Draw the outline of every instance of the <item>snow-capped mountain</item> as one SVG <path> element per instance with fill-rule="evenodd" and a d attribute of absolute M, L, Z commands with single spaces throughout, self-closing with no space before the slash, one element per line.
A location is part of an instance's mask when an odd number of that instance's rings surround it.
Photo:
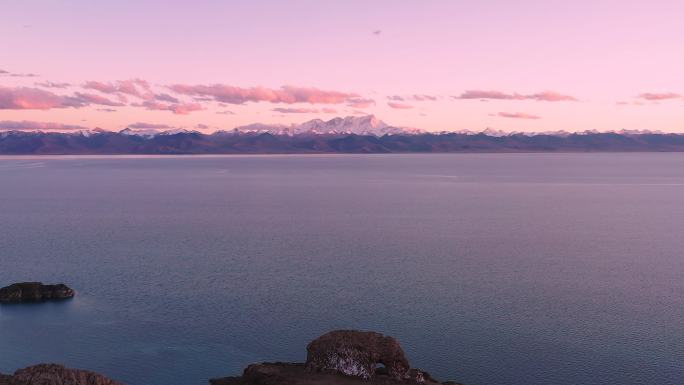
<path fill-rule="evenodd" d="M 162 130 L 152 128 L 146 129 L 133 129 L 129 127 L 122 130 L 117 133 L 124 135 L 131 135 L 144 137 L 151 138 L 156 136 L 165 135 L 185 134 L 200 133 L 199 131 L 189 130 L 178 128 L 179 129 Z"/>
<path fill-rule="evenodd" d="M 358 116 L 337 117 L 327 121 L 320 119 L 315 119 L 299 124 L 286 125 L 278 124 L 271 125 L 267 124 L 257 123 L 244 126 L 236 127 L 235 130 L 241 132 L 265 132 L 277 135 L 325 134 L 349 134 L 381 136 L 385 135 L 408 134 L 417 134 L 423 131 L 413 128 L 397 127 L 389 125 L 372 115 Z"/>

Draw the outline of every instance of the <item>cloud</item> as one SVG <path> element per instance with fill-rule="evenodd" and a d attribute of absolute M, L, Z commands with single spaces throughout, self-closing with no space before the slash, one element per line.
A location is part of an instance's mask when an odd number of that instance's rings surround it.
<path fill-rule="evenodd" d="M 498 112 L 497 116 L 506 118 L 525 119 L 540 119 L 540 117 L 535 115 L 519 112 L 512 113 L 506 112 Z"/>
<path fill-rule="evenodd" d="M 120 102 L 116 102 L 108 99 L 102 96 L 88 93 L 83 93 L 77 92 L 73 95 L 76 99 L 81 101 L 85 104 L 95 104 L 109 106 L 115 106 L 119 107 L 121 106 L 125 106 L 125 104 Z"/>
<path fill-rule="evenodd" d="M 0 75 L 9 74 L 9 71 L 4 70 L 0 69 Z"/>
<path fill-rule="evenodd" d="M 117 112 L 118 110 L 110 108 L 100 108 L 98 109 L 97 110 L 97 111 L 106 112 Z"/>
<path fill-rule="evenodd" d="M 164 110 L 173 112 L 175 114 L 185 115 L 191 112 L 201 110 L 203 109 L 201 105 L 197 103 L 174 103 L 172 104 L 162 103 L 150 100 L 147 100 L 143 102 L 138 104 L 133 104 L 133 106 L 139 107 L 143 107 L 149 110 Z"/>
<path fill-rule="evenodd" d="M 337 110 L 333 108 L 323 108 L 322 107 L 321 112 L 326 113 L 337 113 Z"/>
<path fill-rule="evenodd" d="M 437 99 L 437 97 L 435 96 L 422 94 L 422 95 L 415 94 L 411 97 L 416 101 L 436 101 Z"/>
<path fill-rule="evenodd" d="M 376 35 L 380 35 L 382 32 L 382 30 L 376 30 L 372 32 L 374 33 L 372 34 Z"/>
<path fill-rule="evenodd" d="M 224 110 L 222 111 L 217 111 L 216 114 L 227 115 L 235 115 L 235 112 L 228 110 Z"/>
<path fill-rule="evenodd" d="M 669 92 L 665 92 L 667 93 L 643 93 L 637 96 L 639 97 L 639 98 L 651 101 L 665 100 L 670 99 L 677 99 L 682 98 L 682 95 L 680 94 Z"/>
<path fill-rule="evenodd" d="M 575 97 L 558 93 L 554 91 L 547 91 L 531 94 L 523 94 L 515 93 L 511 94 L 493 90 L 467 90 L 460 95 L 453 97 L 457 99 L 470 99 L 493 100 L 530 100 L 554 102 L 563 101 L 578 101 Z"/>
<path fill-rule="evenodd" d="M 388 106 L 395 109 L 412 109 L 413 107 L 413 106 L 408 104 L 397 102 L 393 102 L 391 101 L 387 103 Z"/>
<path fill-rule="evenodd" d="M 373 99 L 359 98 L 353 98 L 349 100 L 348 101 L 347 106 L 353 108 L 368 108 L 375 105 L 376 104 L 374 100 Z"/>
<path fill-rule="evenodd" d="M 71 86 L 71 84 L 69 83 L 61 83 L 46 81 L 44 82 L 39 82 L 34 84 L 37 86 L 47 88 L 66 88 Z"/>
<path fill-rule="evenodd" d="M 196 124 L 195 128 L 200 129 L 208 129 L 209 127 L 208 125 L 199 123 L 197 124 Z"/>
<path fill-rule="evenodd" d="M 181 101 L 180 100 L 168 94 L 164 93 L 159 93 L 161 94 L 155 94 L 154 97 L 156 100 L 166 102 L 174 103 L 178 103 Z"/>
<path fill-rule="evenodd" d="M 203 97 L 210 97 L 219 102 L 231 104 L 244 104 L 248 102 L 263 102 L 291 104 L 296 103 L 325 104 L 337 104 L 346 102 L 351 99 L 359 95 L 337 91 L 321 90 L 316 88 L 312 88 L 291 86 L 283 86 L 278 89 L 259 87 L 244 88 L 220 84 L 208 85 L 190 85 L 176 84 L 168 87 L 178 94 Z"/>
<path fill-rule="evenodd" d="M 387 96 L 388 100 L 397 101 L 405 101 L 409 100 L 416 101 L 435 101 L 439 98 L 436 96 L 429 95 L 423 94 L 413 94 L 415 95 L 403 96 L 399 95 L 395 95 Z"/>
<path fill-rule="evenodd" d="M 6 121 L 0 121 L 0 129 L 7 130 L 81 130 L 85 130 L 89 128 L 75 125 L 71 125 L 53 122 L 49 122 L 23 121 Z"/>
<path fill-rule="evenodd" d="M 149 123 L 143 122 L 136 122 L 131 124 L 130 124 L 126 127 L 130 128 L 135 129 L 167 129 L 174 128 L 166 124 Z"/>
<path fill-rule="evenodd" d="M 34 109 L 45 110 L 55 108 L 62 108 L 73 107 L 78 108 L 87 105 L 88 103 L 78 98 L 54 94 L 54 93 L 40 89 L 23 87 L 11 88 L 0 86 L 0 109 Z"/>
<path fill-rule="evenodd" d="M 304 108 L 274 108 L 271 110 L 275 112 L 286 113 L 318 113 L 319 111 L 318 109 Z"/>
<path fill-rule="evenodd" d="M 147 81 L 140 79 L 130 79 L 128 80 L 124 80 L 112 82 L 108 82 L 88 81 L 82 86 L 87 89 L 93 89 L 102 92 L 102 93 L 113 94 L 117 93 L 129 95 L 144 99 L 152 99 L 154 96 L 151 91 L 151 87 Z"/>
<path fill-rule="evenodd" d="M 34 77 L 39 77 L 39 75 L 38 74 L 28 73 L 12 73 L 8 76 L 15 77 L 23 77 L 27 78 Z"/>

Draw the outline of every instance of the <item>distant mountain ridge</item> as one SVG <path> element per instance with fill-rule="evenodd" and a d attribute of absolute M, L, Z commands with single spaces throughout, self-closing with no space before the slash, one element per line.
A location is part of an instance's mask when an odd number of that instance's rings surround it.
<path fill-rule="evenodd" d="M 607 152 L 630 151 L 684 151 L 684 135 L 645 131 L 600 132 L 588 131 L 577 133 L 561 132 L 538 133 L 507 133 L 489 129 L 482 132 L 465 131 L 432 133 L 410 128 L 397 127 L 386 124 L 372 115 L 357 117 L 335 118 L 327 121 L 316 119 L 299 124 L 286 125 L 254 124 L 238 127 L 229 131 L 217 131 L 211 134 L 181 129 L 160 130 L 156 127 L 146 128 L 139 124 L 117 132 L 112 132 L 99 129 L 62 132 L 22 131 L 0 131 L 0 154 L 26 155 L 35 154 L 193 154 L 290 153 L 410 153 L 489 152 Z"/>

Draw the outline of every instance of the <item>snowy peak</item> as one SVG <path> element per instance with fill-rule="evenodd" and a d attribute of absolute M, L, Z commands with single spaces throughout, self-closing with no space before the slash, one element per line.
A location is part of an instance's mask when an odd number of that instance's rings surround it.
<path fill-rule="evenodd" d="M 237 127 L 235 130 L 242 132 L 260 132 L 278 135 L 326 134 L 349 134 L 381 136 L 389 134 L 416 134 L 422 131 L 410 128 L 404 128 L 391 126 L 380 120 L 373 115 L 366 116 L 357 116 L 337 117 L 327 121 L 320 119 L 315 119 L 299 124 L 293 124 L 289 126 L 278 124 L 273 125 L 258 123 Z"/>

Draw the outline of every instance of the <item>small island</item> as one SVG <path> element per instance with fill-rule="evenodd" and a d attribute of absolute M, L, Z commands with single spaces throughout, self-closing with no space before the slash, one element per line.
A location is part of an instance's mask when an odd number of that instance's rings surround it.
<path fill-rule="evenodd" d="M 210 380 L 210 385 L 308 385 L 317 384 L 342 385 L 460 385 L 451 381 L 441 383 L 433 378 L 426 372 L 419 369 L 411 368 L 400 345 L 396 339 L 376 332 L 349 330 L 337 330 L 324 334 L 307 345 L 307 359 L 305 363 L 285 363 L 281 362 L 254 364 L 248 366 L 241 376 L 220 378 Z"/>
<path fill-rule="evenodd" d="M 0 303 L 12 303 L 39 302 L 53 300 L 62 300 L 71 298 L 75 295 L 75 291 L 64 284 L 47 285 L 40 282 L 21 282 L 0 288 Z"/>
<path fill-rule="evenodd" d="M 0 385 L 123 385 L 123 384 L 96 373 L 84 370 L 64 368 L 66 367 L 56 364 L 41 364 L 18 370 L 12 375 L 6 375 L 0 374 Z"/>

